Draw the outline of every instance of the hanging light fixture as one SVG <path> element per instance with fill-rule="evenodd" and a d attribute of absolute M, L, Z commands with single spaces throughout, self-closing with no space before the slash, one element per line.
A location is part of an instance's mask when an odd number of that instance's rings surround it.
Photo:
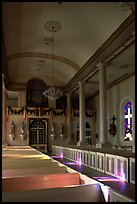
<path fill-rule="evenodd" d="M 45 29 L 48 31 L 52 32 L 52 85 L 47 89 L 43 92 L 43 95 L 48 98 L 50 99 L 54 99 L 54 100 L 62 96 L 63 95 L 61 91 L 60 90 L 55 88 L 54 85 L 54 32 L 56 32 L 60 30 L 61 29 L 61 25 L 56 21 L 50 21 L 45 24 Z"/>

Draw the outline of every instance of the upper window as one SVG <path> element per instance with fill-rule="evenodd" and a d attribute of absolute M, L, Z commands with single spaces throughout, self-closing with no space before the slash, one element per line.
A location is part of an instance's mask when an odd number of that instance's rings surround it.
<path fill-rule="evenodd" d="M 29 81 L 27 84 L 27 95 L 26 93 L 27 104 L 26 102 L 27 106 L 34 107 L 48 107 L 48 99 L 44 97 L 43 93 L 44 91 L 47 87 L 47 85 L 41 80 L 37 78 L 34 78 L 30 80 Z"/>

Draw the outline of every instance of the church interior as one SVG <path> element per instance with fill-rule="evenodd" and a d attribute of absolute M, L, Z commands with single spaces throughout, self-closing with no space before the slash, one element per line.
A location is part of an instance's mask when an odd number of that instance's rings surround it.
<path fill-rule="evenodd" d="M 2 2 L 2 202 L 135 202 L 135 2 Z"/>

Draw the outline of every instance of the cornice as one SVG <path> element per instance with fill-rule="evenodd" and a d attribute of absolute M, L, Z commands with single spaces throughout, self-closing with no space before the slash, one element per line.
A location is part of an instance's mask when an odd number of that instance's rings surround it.
<path fill-rule="evenodd" d="M 133 36 L 133 32 L 135 31 L 135 13 L 133 12 L 119 27 L 105 42 L 93 55 L 83 66 L 68 83 L 65 87 L 64 91 L 65 93 L 70 92 L 75 89 L 77 88 L 79 80 L 80 81 L 84 81 L 87 76 L 91 74 L 92 74 L 97 67 L 95 66 L 100 62 L 105 62 L 105 60 L 109 57 L 117 50 L 126 42 Z"/>

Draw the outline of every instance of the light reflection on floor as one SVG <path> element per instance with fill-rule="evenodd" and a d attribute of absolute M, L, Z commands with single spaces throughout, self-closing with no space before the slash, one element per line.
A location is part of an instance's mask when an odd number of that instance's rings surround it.
<path fill-rule="evenodd" d="M 77 165 L 77 163 L 75 162 L 63 162 L 63 164 L 70 165 Z"/>
<path fill-rule="evenodd" d="M 61 156 L 59 155 L 55 155 L 50 157 L 54 158 L 61 158 Z"/>
<path fill-rule="evenodd" d="M 105 177 L 93 177 L 93 178 L 98 180 L 99 181 L 112 181 L 115 182 L 113 181 L 120 182 L 121 182 L 121 179 L 117 178 L 114 177 L 114 178 L 107 176 Z"/>

